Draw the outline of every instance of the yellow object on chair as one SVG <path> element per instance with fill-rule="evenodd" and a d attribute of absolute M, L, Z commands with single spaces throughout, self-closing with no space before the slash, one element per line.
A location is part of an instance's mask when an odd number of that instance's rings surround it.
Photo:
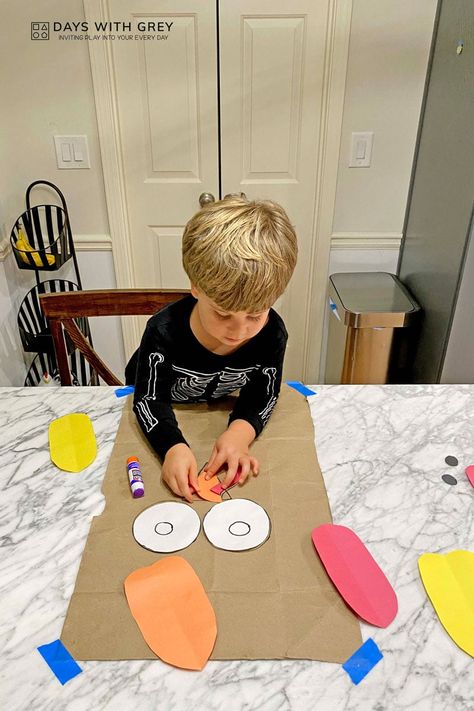
<path fill-rule="evenodd" d="M 418 564 L 423 583 L 438 616 L 442 624 L 455 643 L 469 655 L 474 656 L 474 553 L 466 550 L 457 550 L 444 554 L 426 553 L 419 557 Z"/>
<path fill-rule="evenodd" d="M 33 259 L 35 266 L 39 267 L 43 266 L 43 262 L 38 252 L 33 249 L 22 229 L 19 227 L 18 233 L 18 237 L 16 241 L 15 246 L 19 253 L 20 257 L 25 263 L 30 263 L 25 252 L 29 252 Z M 51 254 L 46 254 L 46 258 L 49 265 L 55 264 L 55 256 Z"/>
<path fill-rule="evenodd" d="M 95 459 L 97 452 L 97 443 L 90 418 L 85 413 L 73 413 L 54 420 L 49 424 L 49 440 L 51 461 L 60 469 L 71 472 L 78 472 L 90 465 Z"/>

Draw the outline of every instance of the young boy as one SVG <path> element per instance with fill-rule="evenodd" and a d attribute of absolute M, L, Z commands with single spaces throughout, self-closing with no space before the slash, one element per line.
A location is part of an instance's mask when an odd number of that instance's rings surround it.
<path fill-rule="evenodd" d="M 162 460 L 162 479 L 174 493 L 192 501 L 191 485 L 197 490 L 198 464 L 177 424 L 171 403 L 213 401 L 240 389 L 227 429 L 218 437 L 205 470 L 207 479 L 227 464 L 226 486 L 241 466 L 240 484 L 251 474 L 258 475 L 258 462 L 249 452 L 249 446 L 265 426 L 279 395 L 287 334 L 283 321 L 271 306 L 284 291 L 294 270 L 297 254 L 296 235 L 283 208 L 271 201 L 252 201 L 231 197 L 205 206 L 186 225 L 183 236 L 183 265 L 191 283 L 191 295 L 162 309 L 149 320 L 139 348 L 126 367 L 126 382 L 135 384 L 134 411 L 145 435 Z"/>

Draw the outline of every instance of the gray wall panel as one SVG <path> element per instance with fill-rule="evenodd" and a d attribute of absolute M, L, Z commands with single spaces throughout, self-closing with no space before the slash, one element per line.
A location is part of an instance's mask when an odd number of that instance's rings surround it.
<path fill-rule="evenodd" d="M 424 310 L 420 339 L 414 366 L 414 382 L 439 382 L 466 247 L 474 196 L 474 3 L 470 0 L 443 0 L 441 4 L 422 121 L 399 267 L 399 276 L 408 287 Z M 464 40 L 463 52 L 458 54 L 456 50 L 460 39 Z"/>
<path fill-rule="evenodd" d="M 474 383 L 474 229 L 472 229 L 469 245 L 465 261 L 461 284 L 457 299 L 455 312 L 452 324 L 441 377 L 441 383 Z"/>

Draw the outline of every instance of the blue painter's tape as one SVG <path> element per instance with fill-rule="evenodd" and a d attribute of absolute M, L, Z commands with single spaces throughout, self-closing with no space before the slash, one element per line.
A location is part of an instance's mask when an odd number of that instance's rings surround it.
<path fill-rule="evenodd" d="M 286 381 L 286 384 L 293 388 L 305 396 L 313 395 L 317 394 L 316 392 L 308 388 L 303 384 L 299 381 Z"/>
<path fill-rule="evenodd" d="M 371 637 L 341 666 L 349 675 L 354 684 L 359 684 L 360 682 L 383 657 L 377 645 Z"/>
<path fill-rule="evenodd" d="M 122 387 L 115 390 L 115 395 L 118 397 L 123 397 L 133 393 L 135 389 L 134 386 L 124 386 L 126 387 Z"/>
<path fill-rule="evenodd" d="M 67 650 L 59 639 L 51 643 L 38 647 L 39 652 L 62 685 L 82 672 L 81 668 Z"/>

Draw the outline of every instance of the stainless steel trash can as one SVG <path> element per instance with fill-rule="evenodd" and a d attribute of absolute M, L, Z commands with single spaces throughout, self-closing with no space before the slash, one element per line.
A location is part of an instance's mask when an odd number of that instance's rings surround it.
<path fill-rule="evenodd" d="M 392 382 L 408 382 L 407 369 L 409 358 L 410 344 L 414 342 L 413 330 L 416 325 L 420 308 L 408 291 L 395 275 L 383 272 L 335 273 L 329 277 L 328 299 L 329 315 L 329 328 L 325 375 L 325 382 L 331 384 L 380 384 Z"/>

